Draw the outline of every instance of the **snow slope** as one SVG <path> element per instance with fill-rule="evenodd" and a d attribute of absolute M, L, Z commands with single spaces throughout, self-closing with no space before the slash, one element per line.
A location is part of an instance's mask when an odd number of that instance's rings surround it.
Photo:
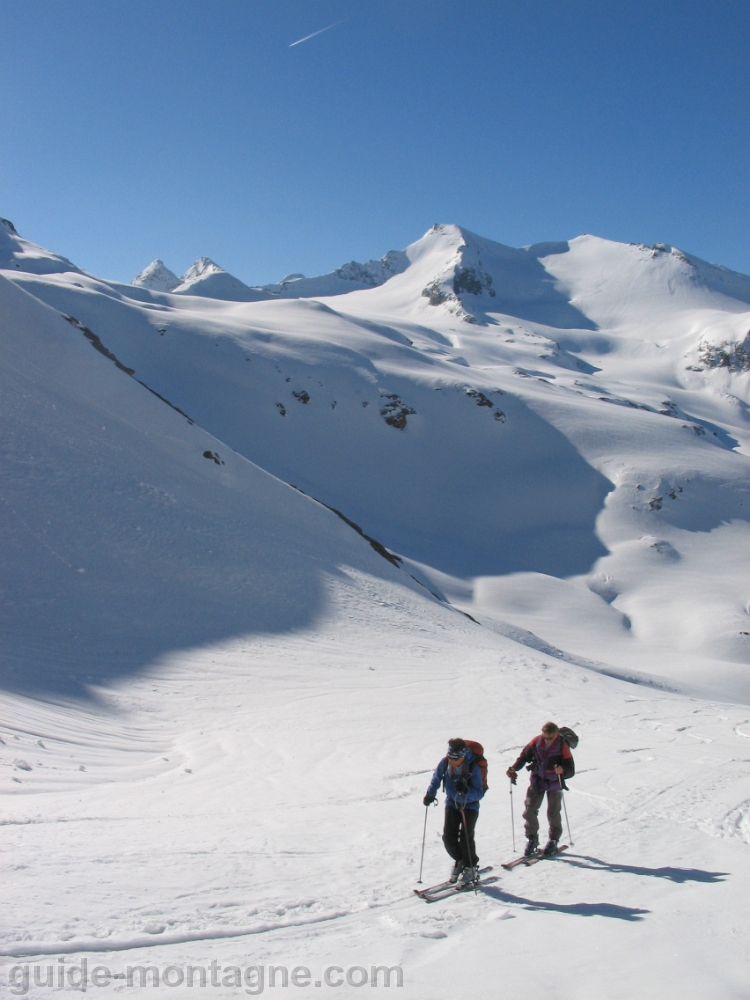
<path fill-rule="evenodd" d="M 325 299 L 235 302 L 104 282 L 8 233 L 0 287 L 0 404 L 3 414 L 0 753 L 4 992 L 23 991 L 23 964 L 75 971 L 83 957 L 124 977 L 127 966 L 214 967 L 217 996 L 258 995 L 226 967 L 307 966 L 321 994 L 357 995 L 358 985 L 325 986 L 324 969 L 400 965 L 404 996 L 427 1000 L 553 992 L 563 1000 L 746 997 L 748 930 L 744 919 L 750 839 L 750 714 L 747 707 L 748 375 L 743 347 L 750 322 L 742 277 L 715 270 L 668 250 L 652 253 L 592 238 L 514 251 L 445 225 L 405 250 L 410 265 L 381 285 Z M 548 716 L 579 730 L 578 773 L 566 798 L 574 842 L 564 858 L 500 877 L 482 893 L 427 905 L 410 893 L 419 871 L 424 789 L 450 735 L 481 739 L 490 759 L 490 787 L 477 828 L 481 861 L 496 866 L 513 852 L 504 769 Z M 436 882 L 446 871 L 438 810 L 428 810 L 424 878 Z M 132 993 L 123 977 L 88 993 Z M 182 997 L 188 988 L 161 985 L 153 994 Z M 26 996 L 50 997 L 32 974 Z M 513 801 L 519 841 L 522 781 Z M 41 259 L 58 261 L 58 271 L 34 270 Z"/>
<path fill-rule="evenodd" d="M 27 273 L 40 274 L 72 273 L 79 274 L 83 272 L 65 258 L 50 252 L 20 237 L 12 223 L 8 220 L 0 218 L 0 270 L 19 270 Z"/>
<path fill-rule="evenodd" d="M 144 382 L 237 452 L 343 514 L 408 561 L 416 575 L 466 608 L 503 620 L 519 612 L 509 593 L 557 594 L 551 605 L 535 597 L 519 624 L 535 633 L 533 618 L 542 610 L 540 639 L 573 655 L 732 697 L 749 698 L 750 621 L 743 555 L 748 539 L 748 406 L 750 402 L 750 280 L 673 250 L 617 244 L 593 237 L 520 249 L 503 247 L 454 226 L 436 226 L 403 252 L 409 266 L 378 287 L 322 298 L 237 303 L 106 283 L 91 277 L 12 275 L 27 291 L 93 331 Z"/>
<path fill-rule="evenodd" d="M 6 598 L 2 627 L 2 687 L 43 695 L 83 695 L 87 684 L 99 684 L 142 669 L 175 648 L 192 648 L 237 634 L 286 632 L 314 621 L 322 599 L 323 575 L 344 562 L 410 580 L 331 513 L 235 454 L 134 378 L 75 326 L 0 276 L 4 344 L 2 420 L 4 430 L 3 485 L 2 591 Z"/>

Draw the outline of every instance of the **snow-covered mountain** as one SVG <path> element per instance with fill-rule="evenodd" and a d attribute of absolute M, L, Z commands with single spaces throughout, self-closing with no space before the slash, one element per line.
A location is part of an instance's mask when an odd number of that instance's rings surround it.
<path fill-rule="evenodd" d="M 750 419 L 750 279 L 672 248 L 620 244 L 590 236 L 524 248 L 505 247 L 453 225 L 437 225 L 403 251 L 315 279 L 292 274 L 277 285 L 251 289 L 205 258 L 179 279 L 157 260 L 130 285 L 106 281 L 23 239 L 7 221 L 0 225 L 0 406 L 3 430 L 0 537 L 0 762 L 7 905 L 15 918 L 0 940 L 7 966 L 53 955 L 123 970 L 129 965 L 306 965 L 313 969 L 402 965 L 406 998 L 494 995 L 500 977 L 510 994 L 537 987 L 571 1000 L 601 992 L 616 999 L 743 996 L 748 954 L 740 922 L 750 831 L 747 703 L 750 698 Z M 578 773 L 568 799 L 574 841 L 565 859 L 502 877 L 482 894 L 427 907 L 407 891 L 419 872 L 424 787 L 449 735 L 482 739 L 490 761 L 490 789 L 478 824 L 481 862 L 496 865 L 512 852 L 504 768 L 548 716 L 579 730 Z M 436 815 L 428 813 L 424 879 L 437 882 L 445 868 Z"/>
<path fill-rule="evenodd" d="M 7 272 L 25 290 L 91 331 L 134 375 L 231 448 L 290 484 L 336 509 L 406 560 L 423 583 L 468 608 L 481 598 L 488 613 L 506 615 L 507 587 L 545 593 L 544 640 L 617 669 L 642 669 L 673 680 L 701 682 L 707 670 L 724 691 L 746 691 L 750 646 L 744 568 L 735 558 L 747 531 L 750 279 L 665 246 L 624 245 L 590 236 L 518 249 L 501 246 L 453 225 L 438 225 L 392 260 L 393 277 L 371 287 L 329 296 L 238 301 L 229 285 L 236 280 L 205 259 L 193 266 L 173 294 L 81 276 Z M 684 573 L 709 573 L 711 599 L 683 588 Z M 569 615 L 571 600 L 587 622 L 594 593 L 602 634 Z M 550 612 L 548 587 L 558 595 L 560 614 Z M 226 298 L 188 293 L 205 286 Z M 324 279 L 286 279 L 290 286 Z M 653 557 L 669 550 L 680 559 Z"/>
<path fill-rule="evenodd" d="M 181 284 L 181 280 L 159 259 L 155 259 L 135 277 L 131 284 L 151 290 L 171 292 Z"/>
<path fill-rule="evenodd" d="M 198 259 L 179 280 L 159 259 L 153 262 L 132 281 L 135 286 L 234 301 L 331 296 L 379 286 L 416 264 L 409 277 L 422 270 L 425 283 L 420 293 L 433 305 L 445 304 L 471 322 L 475 313 L 503 312 L 560 328 L 590 326 L 591 320 L 572 306 L 562 287 L 551 288 L 557 275 L 540 262 L 569 253 L 571 243 L 541 243 L 518 249 L 492 242 L 457 226 L 436 225 L 421 239 L 403 251 L 388 251 L 382 258 L 362 264 L 352 261 L 329 274 L 311 278 L 294 272 L 276 284 L 249 287 L 205 257 Z M 657 296 L 666 291 L 690 302 L 690 290 L 704 289 L 750 304 L 750 278 L 685 253 L 664 243 L 650 247 L 632 244 L 627 258 L 622 255 L 624 245 L 582 236 L 575 242 L 574 269 L 586 271 L 588 294 L 614 293 L 615 309 L 622 305 L 621 295 L 631 285 L 645 308 L 653 291 Z M 646 275 L 642 264 L 655 261 Z M 558 277 L 563 282 L 566 269 Z"/>
<path fill-rule="evenodd" d="M 377 287 L 407 267 L 409 262 L 406 252 L 390 251 L 381 258 L 361 264 L 353 260 L 327 275 L 309 278 L 300 273 L 293 273 L 274 284 L 250 287 L 231 275 L 208 258 L 199 258 L 179 279 L 159 260 L 155 260 L 133 280 L 132 285 L 149 289 L 235 301 L 259 301 L 280 298 L 312 297 L 343 294 L 355 290 Z"/>

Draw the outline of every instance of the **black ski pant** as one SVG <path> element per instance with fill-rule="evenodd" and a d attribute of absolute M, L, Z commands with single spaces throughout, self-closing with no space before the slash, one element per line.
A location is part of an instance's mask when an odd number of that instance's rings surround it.
<path fill-rule="evenodd" d="M 472 866 L 478 864 L 474 838 L 474 831 L 478 816 L 478 809 L 466 809 L 462 812 L 450 806 L 446 806 L 445 811 L 444 831 L 442 837 L 447 853 L 456 861 L 463 861 L 465 866 Z"/>
<path fill-rule="evenodd" d="M 529 787 L 526 797 L 523 817 L 525 821 L 525 832 L 527 839 L 537 839 L 539 832 L 539 821 L 538 814 L 545 795 L 544 789 L 538 789 L 532 783 Z M 559 841 L 562 836 L 563 830 L 561 815 L 562 797 L 562 792 L 558 790 L 550 790 L 546 792 L 547 798 L 547 817 L 549 825 L 549 839 Z"/>

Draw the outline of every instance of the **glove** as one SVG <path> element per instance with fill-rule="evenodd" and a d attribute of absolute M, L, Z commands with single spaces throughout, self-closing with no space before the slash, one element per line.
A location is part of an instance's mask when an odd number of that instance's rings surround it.
<path fill-rule="evenodd" d="M 511 780 L 514 785 L 516 782 L 517 777 L 517 773 L 511 766 L 506 772 L 506 774 Z"/>
<path fill-rule="evenodd" d="M 423 803 L 426 806 L 428 806 L 435 801 L 435 796 L 428 793 L 424 796 Z"/>
<path fill-rule="evenodd" d="M 466 794 L 468 791 L 468 783 L 465 777 L 458 777 L 455 781 L 455 787 L 457 792 L 462 795 Z"/>

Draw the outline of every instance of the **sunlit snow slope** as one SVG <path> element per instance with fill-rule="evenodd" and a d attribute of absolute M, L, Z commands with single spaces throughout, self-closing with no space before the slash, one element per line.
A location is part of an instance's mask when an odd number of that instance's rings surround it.
<path fill-rule="evenodd" d="M 126 969 L 207 970 L 206 987 L 147 986 L 153 996 L 248 996 L 231 969 L 306 966 L 315 996 L 361 996 L 358 985 L 325 986 L 323 970 L 400 966 L 405 1000 L 448 1000 L 549 994 L 564 1000 L 746 999 L 750 948 L 746 911 L 750 817 L 748 639 L 750 280 L 666 247 L 623 246 L 591 237 L 515 250 L 450 226 L 437 226 L 353 292 L 311 277 L 307 295 L 236 301 L 234 279 L 205 261 L 195 295 L 158 261 L 135 286 L 89 276 L 0 223 L 0 609 L 0 858 L 4 920 L 0 921 L 0 992 L 48 1000 L 47 967 L 73 992 L 83 960 L 112 974 L 88 996 L 130 996 Z M 491 778 L 477 828 L 479 857 L 497 879 L 480 892 L 428 905 L 413 895 L 426 819 L 424 881 L 437 883 L 447 872 L 438 810 L 424 810 L 421 797 L 448 738 L 459 734 L 485 743 Z M 513 854 L 511 800 L 518 846 L 523 778 L 510 801 L 504 770 L 547 717 L 579 731 L 564 857 L 508 874 L 498 866 Z"/>
<path fill-rule="evenodd" d="M 397 259 L 401 271 L 375 287 L 327 297 L 248 302 L 164 292 L 109 283 L 75 272 L 39 273 L 26 243 L 5 229 L 7 276 L 31 294 L 90 330 L 127 369 L 227 446 L 349 518 L 411 563 L 411 572 L 470 611 L 519 624 L 572 655 L 749 698 L 750 640 L 746 563 L 749 503 L 750 279 L 670 248 L 617 244 L 590 236 L 520 249 L 507 248 L 453 226 L 436 226 Z M 204 259 L 206 277 L 226 274 Z"/>

